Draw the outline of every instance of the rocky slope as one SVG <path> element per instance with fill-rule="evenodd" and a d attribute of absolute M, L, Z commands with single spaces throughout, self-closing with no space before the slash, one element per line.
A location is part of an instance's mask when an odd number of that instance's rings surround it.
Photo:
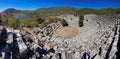
<path fill-rule="evenodd" d="M 47 26 L 43 28 L 41 28 L 37 27 L 30 31 L 28 31 L 25 29 L 19 30 L 15 30 L 11 28 L 5 28 L 1 26 L 0 27 L 0 58 L 3 59 L 11 58 L 14 59 L 119 59 L 120 51 L 120 32 L 120 15 L 100 15 L 100 16 L 92 14 L 86 15 L 84 15 L 84 26 L 82 27 L 78 27 L 78 23 L 79 17 L 67 14 L 68 15 L 62 15 L 58 17 L 61 18 L 62 18 L 68 21 L 70 27 L 71 26 L 77 28 L 79 34 L 76 36 L 71 38 L 67 38 L 67 39 L 59 35 L 56 35 L 56 37 L 52 37 L 52 34 L 60 27 L 60 23 L 56 23 L 50 24 Z"/>

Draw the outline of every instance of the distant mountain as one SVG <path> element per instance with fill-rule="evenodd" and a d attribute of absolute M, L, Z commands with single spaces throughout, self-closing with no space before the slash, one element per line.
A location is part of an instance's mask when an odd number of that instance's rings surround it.
<path fill-rule="evenodd" d="M 45 12 L 43 13 L 48 13 L 51 12 L 49 13 L 54 12 L 52 13 L 57 12 L 67 10 L 71 9 L 75 9 L 77 8 L 69 7 L 52 7 L 48 8 L 40 8 L 34 11 L 37 12 L 42 13 Z"/>
<path fill-rule="evenodd" d="M 2 12 L 5 13 L 10 14 L 14 14 L 21 13 L 21 10 L 19 10 L 12 8 L 8 8 L 10 9 L 6 9 L 6 10 Z"/>
<path fill-rule="evenodd" d="M 42 16 L 40 15 L 45 16 L 50 16 L 48 15 L 52 16 L 50 15 L 55 16 L 53 15 L 57 16 L 55 15 L 68 14 L 78 15 L 91 14 L 120 14 L 120 9 L 108 8 L 101 9 L 97 9 L 83 8 L 78 9 L 80 8 L 68 7 L 64 6 L 66 7 L 57 7 L 43 8 L 39 8 L 35 10 L 19 10 L 12 8 L 6 9 L 6 10 L 2 12 L 3 17 L 4 15 L 9 17 L 10 16 L 19 16 L 17 15 L 21 16 L 25 15 L 34 16 L 40 16 L 38 15 Z"/>
<path fill-rule="evenodd" d="M 9 8 L 7 9 L 1 13 L 2 17 L 9 17 L 17 15 L 22 13 L 21 10 L 18 10 L 13 8 Z"/>

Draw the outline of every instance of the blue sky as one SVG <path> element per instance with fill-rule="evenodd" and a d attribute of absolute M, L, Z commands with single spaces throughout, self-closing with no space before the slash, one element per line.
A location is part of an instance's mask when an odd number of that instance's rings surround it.
<path fill-rule="evenodd" d="M 102 8 L 120 8 L 120 0 L 1 0 L 0 3 L 0 11 L 2 11 L 8 8 L 14 8 L 22 10 L 33 10 L 39 8 L 46 8 L 50 7 L 63 6 L 69 6 L 79 8 L 92 8 L 96 9 L 97 7 L 97 9 Z"/>

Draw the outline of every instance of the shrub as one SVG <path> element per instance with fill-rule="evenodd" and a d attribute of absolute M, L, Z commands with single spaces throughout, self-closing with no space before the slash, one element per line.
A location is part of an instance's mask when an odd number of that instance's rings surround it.
<path fill-rule="evenodd" d="M 40 27 L 44 27 L 48 25 L 50 23 L 45 22 L 41 23 L 42 26 Z"/>
<path fill-rule="evenodd" d="M 48 21 L 49 25 L 51 23 L 55 23 L 60 20 L 56 19 L 53 19 L 52 18 L 48 19 Z"/>
<path fill-rule="evenodd" d="M 16 26 L 17 22 L 15 19 L 13 20 L 9 20 L 9 25 L 14 28 L 18 27 Z"/>
<path fill-rule="evenodd" d="M 61 22 L 61 23 L 63 27 L 68 26 L 68 24 L 66 20 L 62 19 Z"/>
<path fill-rule="evenodd" d="M 44 22 L 45 21 L 41 18 L 37 18 L 37 22 L 40 24 Z"/>
<path fill-rule="evenodd" d="M 116 9 L 116 14 L 120 14 L 120 9 L 118 9 L 117 11 Z"/>
<path fill-rule="evenodd" d="M 83 25 L 84 17 L 82 14 L 79 18 L 79 27 L 82 27 L 84 24 Z"/>
<path fill-rule="evenodd" d="M 8 24 L 8 19 L 4 17 L 1 18 L 2 24 Z"/>
<path fill-rule="evenodd" d="M 33 27 L 38 26 L 39 23 L 38 22 L 36 18 L 26 18 L 24 19 L 20 19 L 20 28 L 25 27 Z"/>

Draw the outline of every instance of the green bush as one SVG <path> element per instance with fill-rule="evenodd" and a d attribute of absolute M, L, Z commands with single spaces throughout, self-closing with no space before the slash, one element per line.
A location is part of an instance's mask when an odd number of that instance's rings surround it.
<path fill-rule="evenodd" d="M 42 26 L 40 27 L 44 27 L 48 25 L 50 23 L 46 22 L 41 23 Z"/>
<path fill-rule="evenodd" d="M 66 20 L 62 19 L 61 22 L 61 23 L 63 27 L 68 26 L 68 24 Z"/>
<path fill-rule="evenodd" d="M 11 27 L 16 28 L 18 27 L 18 24 L 16 23 L 18 23 L 16 19 L 11 20 L 11 18 L 8 22 L 8 23 Z"/>
<path fill-rule="evenodd" d="M 29 28 L 34 27 L 39 25 L 39 24 L 38 20 L 35 18 L 26 18 L 24 19 L 20 19 L 20 28 L 25 27 L 31 27 Z"/>
<path fill-rule="evenodd" d="M 79 18 L 79 27 L 82 27 L 84 24 L 83 25 L 84 17 L 82 14 Z"/>
<path fill-rule="evenodd" d="M 116 9 L 116 14 L 120 14 L 120 9 L 118 9 L 117 11 Z"/>
<path fill-rule="evenodd" d="M 2 24 L 8 24 L 8 19 L 6 17 L 3 17 L 1 18 Z"/>
<path fill-rule="evenodd" d="M 60 20 L 56 19 L 50 19 L 52 18 L 48 19 L 48 23 L 55 23 Z"/>
<path fill-rule="evenodd" d="M 2 20 L 1 17 L 2 19 L 1 15 L 0 13 L 0 26 L 2 22 Z"/>
<path fill-rule="evenodd" d="M 45 21 L 41 18 L 37 18 L 37 22 L 40 24 L 44 22 Z"/>

